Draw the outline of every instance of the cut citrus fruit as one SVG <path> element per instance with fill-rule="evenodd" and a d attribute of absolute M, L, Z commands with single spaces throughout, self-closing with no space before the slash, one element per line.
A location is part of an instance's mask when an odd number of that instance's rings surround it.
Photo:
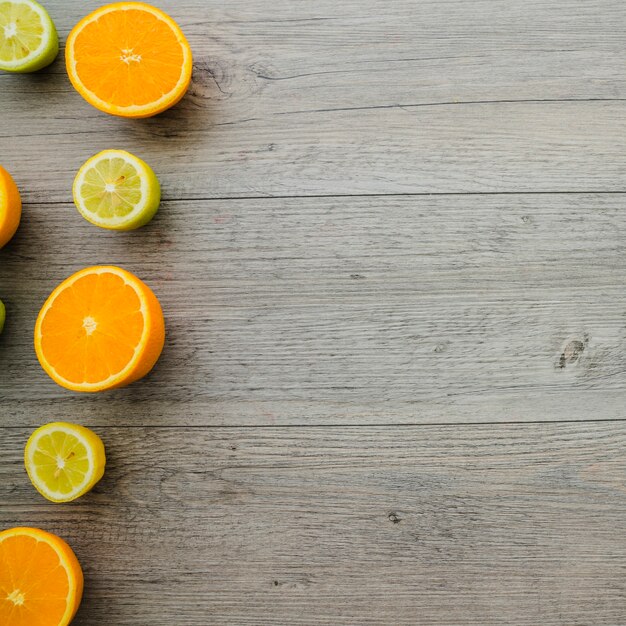
<path fill-rule="evenodd" d="M 19 225 L 21 217 L 21 198 L 17 186 L 8 172 L 0 165 L 0 249 L 11 240 Z"/>
<path fill-rule="evenodd" d="M 30 480 L 39 493 L 49 500 L 56 503 L 72 501 L 90 491 L 103 476 L 106 462 L 105 450 L 101 439 L 93 431 L 81 426 L 64 422 L 53 422 L 39 428 L 29 437 L 24 454 L 25 466 Z"/>
<path fill-rule="evenodd" d="M 33 0 L 0 0 L 0 70 L 19 73 L 34 72 L 50 64 L 57 56 L 59 49 L 58 35 L 55 27 L 47 11 L 38 3 Z"/>
<path fill-rule="evenodd" d="M 83 591 L 83 574 L 78 559 L 67 543 L 58 536 L 36 528 L 21 528 L 17 527 L 0 532 L 0 625 L 5 626 L 66 626 L 70 624 L 79 607 Z"/>
<path fill-rule="evenodd" d="M 162 309 L 152 290 L 133 274 L 115 266 L 97 266 L 81 270 L 67 279 L 55 289 L 45 303 L 37 318 L 34 343 L 37 356 L 44 370 L 60 385 L 74 391 L 95 392 L 124 386 L 144 376 L 153 368 L 163 348 L 165 333 Z"/>
<path fill-rule="evenodd" d="M 6 316 L 6 311 L 5 306 L 1 300 L 0 301 L 0 333 L 2 333 L 4 327 Z"/>
<path fill-rule="evenodd" d="M 93 106 L 109 114 L 137 118 L 155 115 L 171 107 L 183 97 L 190 83 L 192 71 L 192 52 L 184 35 L 174 20 L 160 10 L 142 2 L 120 2 L 101 7 L 81 20 L 70 33 L 66 47 L 66 65 L 71 82 L 79 93 Z"/>
<path fill-rule="evenodd" d="M 83 217 L 97 226 L 112 230 L 132 230 L 147 224 L 154 216 L 160 204 L 160 186 L 157 178 L 152 169 L 142 160 L 127 152 L 119 150 L 105 150 L 88 160 L 80 169 L 74 181 L 73 194 L 75 205 Z"/>

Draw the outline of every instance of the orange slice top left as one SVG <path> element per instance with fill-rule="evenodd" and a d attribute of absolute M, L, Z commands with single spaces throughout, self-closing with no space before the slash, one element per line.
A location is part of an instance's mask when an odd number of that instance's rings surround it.
<path fill-rule="evenodd" d="M 0 533 L 0 625 L 5 626 L 67 626 L 72 620 L 80 604 L 83 590 L 83 574 L 79 563 L 74 553 L 65 541 L 50 533 L 34 528 L 14 528 Z"/>
<path fill-rule="evenodd" d="M 80 21 L 69 35 L 66 46 L 66 64 L 69 77 L 74 87 L 90 104 L 107 113 L 125 117 L 148 117 L 162 112 L 180 100 L 187 90 L 192 75 L 192 53 L 184 34 L 173 19 L 157 8 L 142 2 L 118 2 L 101 7 Z"/>

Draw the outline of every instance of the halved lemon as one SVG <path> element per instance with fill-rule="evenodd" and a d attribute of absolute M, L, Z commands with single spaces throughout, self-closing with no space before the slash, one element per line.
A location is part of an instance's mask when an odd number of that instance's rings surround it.
<path fill-rule="evenodd" d="M 84 218 L 95 225 L 105 229 L 126 231 L 138 228 L 146 224 L 153 218 L 159 207 L 161 195 L 159 182 L 153 170 L 142 160 L 126 151 L 118 150 L 105 150 L 92 157 L 80 168 L 73 185 L 73 196 L 76 207 Z"/>
<path fill-rule="evenodd" d="M 1 300 L 0 301 L 0 333 L 2 333 L 4 327 L 6 315 L 6 311 L 5 306 Z"/>
<path fill-rule="evenodd" d="M 0 0 L 0 70 L 18 73 L 34 72 L 50 64 L 57 56 L 59 49 L 58 35 L 55 26 L 46 10 L 38 3 L 33 0 Z"/>
<path fill-rule="evenodd" d="M 105 450 L 102 440 L 92 431 L 82 426 L 65 422 L 53 422 L 38 428 L 29 438 L 25 448 L 25 466 L 30 479 L 37 491 L 47 499 L 56 503 L 72 501 L 90 491 L 103 476 L 106 462 Z"/>

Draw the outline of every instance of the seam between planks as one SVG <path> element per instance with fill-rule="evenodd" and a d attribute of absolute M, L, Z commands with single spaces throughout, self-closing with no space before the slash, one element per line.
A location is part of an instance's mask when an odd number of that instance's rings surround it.
<path fill-rule="evenodd" d="M 89 428 L 139 429 L 152 429 L 165 430 L 180 429 L 185 430 L 212 429 L 231 430 L 252 429 L 321 429 L 325 428 L 338 429 L 385 428 L 415 428 L 426 427 L 455 428 L 459 427 L 472 428 L 487 426 L 509 426 L 574 424 L 587 425 L 602 423 L 626 423 L 626 418 L 607 419 L 581 420 L 544 420 L 510 421 L 462 422 L 448 422 L 444 423 L 434 422 L 410 423 L 374 423 L 352 424 L 290 424 L 276 425 L 250 424 L 228 425 L 220 424 L 214 425 L 186 424 L 156 425 L 132 425 L 90 424 Z M 17 430 L 30 429 L 30 426 L 0 425 L 0 430 Z"/>
<path fill-rule="evenodd" d="M 529 99 L 511 99 L 452 101 L 413 103 L 404 104 L 400 103 L 383 105 L 374 105 L 355 107 L 342 107 L 279 112 L 272 115 L 291 115 L 335 112 L 386 109 L 406 109 L 428 107 L 451 106 L 493 105 L 500 104 L 556 104 L 618 102 L 626 102 L 625 98 L 576 98 L 548 99 L 533 98 Z M 252 118 L 244 121 L 258 120 L 256 118 Z"/>
<path fill-rule="evenodd" d="M 626 195 L 626 190 L 587 190 L 569 191 L 559 190 L 537 191 L 497 191 L 475 192 L 412 192 L 360 194 L 322 194 L 300 195 L 258 195 L 240 196 L 236 195 L 224 196 L 162 198 L 163 203 L 229 201 L 256 200 L 322 199 L 345 198 L 429 197 L 466 196 L 516 196 L 569 195 Z M 47 206 L 63 206 L 72 205 L 72 201 L 26 201 L 25 204 Z"/>

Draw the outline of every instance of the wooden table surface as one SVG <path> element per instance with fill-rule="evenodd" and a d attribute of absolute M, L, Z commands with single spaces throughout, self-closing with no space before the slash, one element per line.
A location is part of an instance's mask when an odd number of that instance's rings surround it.
<path fill-rule="evenodd" d="M 32 524 L 60 534 L 71 543 L 85 568 L 86 588 L 78 626 L 331 625 L 626 625 L 626 3 L 618 0 L 159 0 L 186 32 L 195 54 L 193 86 L 178 107 L 154 119 L 127 122 L 93 110 L 71 88 L 61 59 L 37 75 L 0 75 L 0 161 L 12 172 L 24 195 L 24 221 L 15 240 L 0 253 L 0 295 L 8 307 L 8 324 L 0 342 L 0 528 Z M 98 263 L 119 264 L 144 278 L 163 302 L 168 330 L 167 348 L 152 375 L 129 388 L 93 397 L 66 392 L 52 383 L 38 366 L 31 343 L 34 320 L 48 292 L 73 271 Z M 71 183 L 80 164 L 101 148 L 126 148 L 150 162 L 163 182 L 164 200 L 156 220 L 139 232 L 123 234 L 100 231 L 81 219 L 71 203 Z M 91 494 L 70 505 L 51 505 L 32 489 L 22 465 L 23 444 L 34 427 L 51 420 L 79 421 L 102 435 L 109 455 L 106 476 Z M 64 41 L 73 24 L 101 1 L 45 0 Z"/>

